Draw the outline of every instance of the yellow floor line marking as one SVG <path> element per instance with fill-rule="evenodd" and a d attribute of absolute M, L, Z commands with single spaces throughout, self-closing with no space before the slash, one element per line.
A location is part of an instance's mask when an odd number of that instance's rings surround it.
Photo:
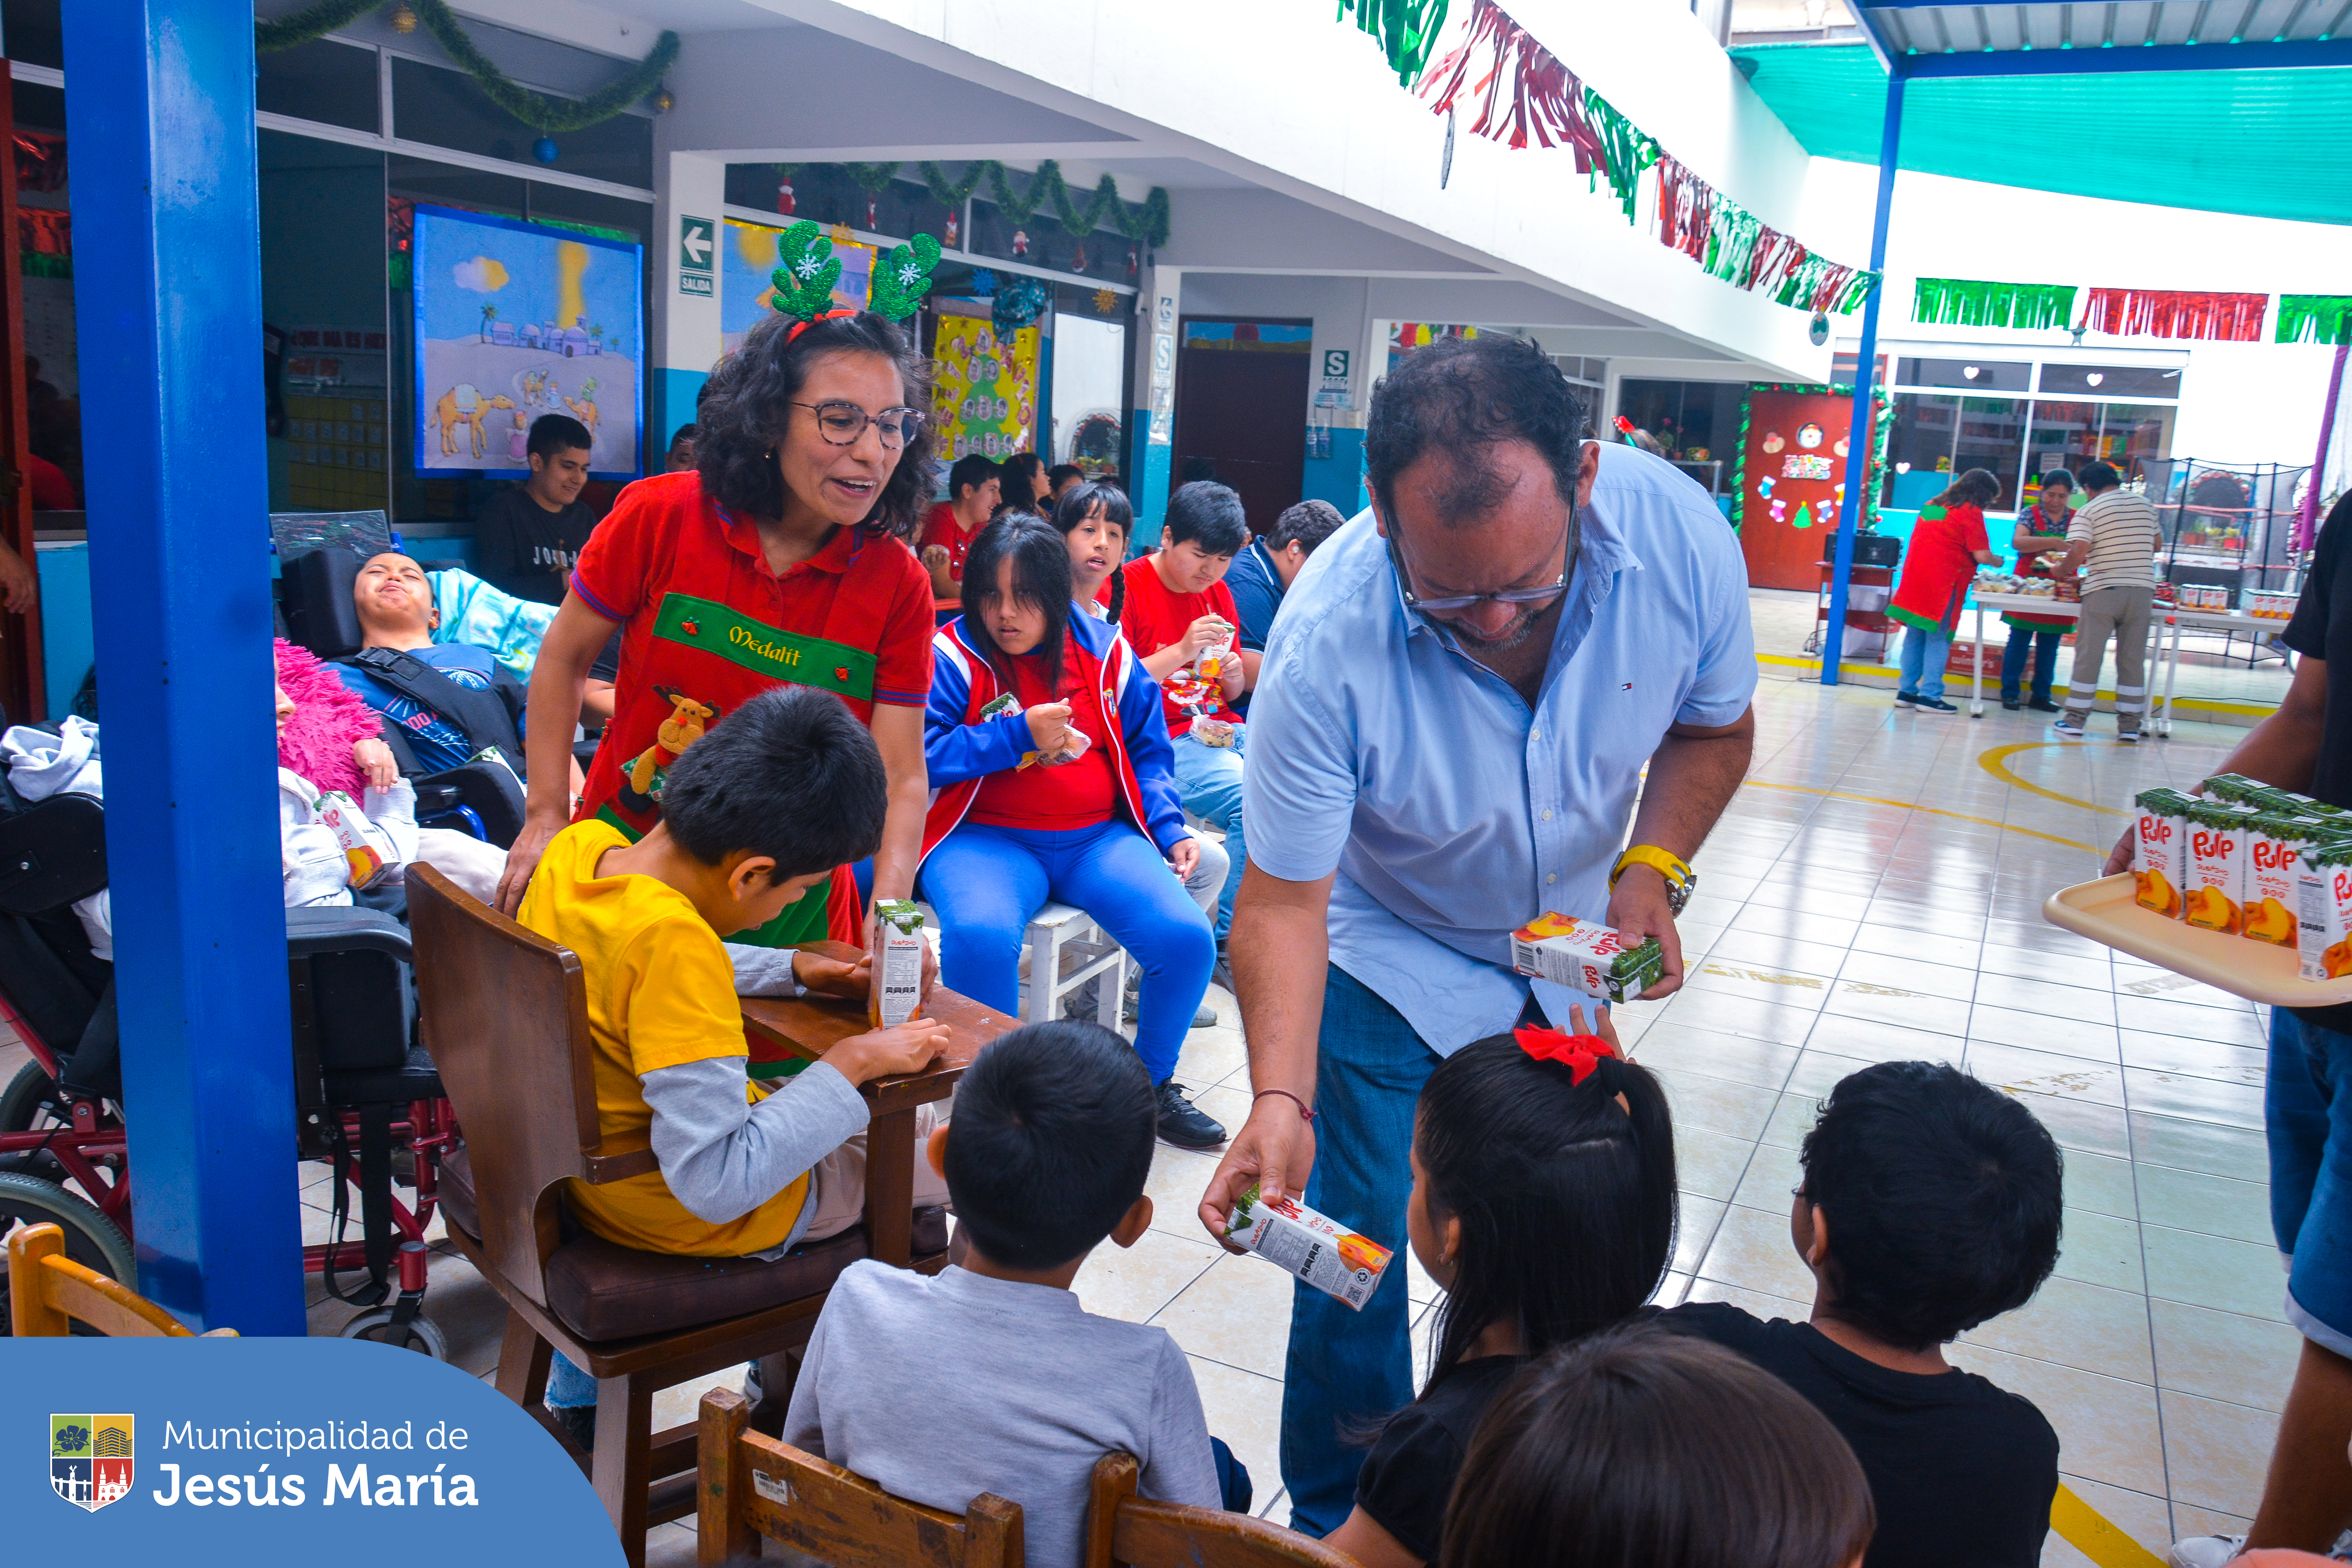
<path fill-rule="evenodd" d="M 2055 792 L 2019 777 L 2006 764 L 2006 758 L 2025 751 L 2051 747 L 2081 746 L 2084 742 L 2019 742 L 1990 748 L 1979 755 L 1979 762 L 1985 770 L 2010 785 L 2060 803 L 2112 815 L 2129 816 L 2126 812 Z"/>
<path fill-rule="evenodd" d="M 2097 1512 L 2062 1482 L 2053 1499 L 2051 1528 L 2100 1568 L 2164 1568 L 2163 1561 Z"/>
<path fill-rule="evenodd" d="M 2013 832 L 2066 847 L 2094 853 L 2099 852 L 2091 845 L 1980 816 L 1892 799 L 1851 794 L 1846 792 L 1755 779 L 1744 781 L 1748 785 L 1805 793 L 1838 799 L 1881 805 L 1945 816 Z"/>

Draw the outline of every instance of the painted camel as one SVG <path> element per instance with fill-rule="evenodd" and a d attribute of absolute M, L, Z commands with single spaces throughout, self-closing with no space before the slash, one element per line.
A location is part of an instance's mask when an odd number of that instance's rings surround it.
<path fill-rule="evenodd" d="M 443 395 L 434 410 L 440 435 L 440 451 L 443 456 L 457 456 L 456 430 L 461 423 L 469 427 L 472 457 L 478 459 L 484 456 L 485 445 L 481 421 L 483 416 L 493 410 L 515 408 L 513 401 L 502 395 L 485 396 L 470 384 L 460 384 Z"/>

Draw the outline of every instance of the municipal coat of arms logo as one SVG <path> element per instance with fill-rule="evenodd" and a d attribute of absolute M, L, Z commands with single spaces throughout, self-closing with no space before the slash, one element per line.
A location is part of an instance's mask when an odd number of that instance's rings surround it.
<path fill-rule="evenodd" d="M 128 1495 L 134 1477 L 133 1447 L 134 1417 L 131 1415 L 52 1415 L 49 1439 L 52 1488 L 62 1500 L 91 1512 Z"/>

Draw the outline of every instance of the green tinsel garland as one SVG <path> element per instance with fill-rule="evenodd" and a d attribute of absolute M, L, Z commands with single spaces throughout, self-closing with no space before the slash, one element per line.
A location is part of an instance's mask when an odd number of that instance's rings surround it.
<path fill-rule="evenodd" d="M 956 211 L 985 184 L 992 201 L 1012 223 L 1025 223 L 1042 205 L 1050 204 L 1066 232 L 1081 240 L 1104 226 L 1129 239 L 1155 247 L 1167 244 L 1170 231 L 1170 202 L 1165 189 L 1154 186 L 1142 204 L 1131 206 L 1120 198 L 1114 176 L 1105 174 L 1083 207 L 1078 205 L 1055 160 L 1042 160 L 1024 190 L 1016 191 L 1002 162 L 982 160 L 967 164 L 961 176 L 950 181 L 939 163 L 924 162 L 918 166 L 930 195 L 942 205 Z"/>
<path fill-rule="evenodd" d="M 2067 285 L 2021 284 L 1952 279 L 1923 278 L 1916 281 L 1912 318 L 1918 323 L 2011 328 L 2026 330 L 2065 329 L 2073 318 L 2077 288 Z"/>
<path fill-rule="evenodd" d="M 543 135 L 575 132 L 609 121 L 655 91 L 678 55 L 680 41 L 676 32 L 663 31 L 651 52 L 626 73 L 583 100 L 549 97 L 520 86 L 479 51 L 445 0 L 407 0 L 421 24 L 500 110 Z M 256 45 L 258 54 L 280 52 L 310 42 L 380 7 L 386 0 L 318 0 L 317 4 L 277 20 L 256 22 Z"/>
<path fill-rule="evenodd" d="M 1338 19 L 1344 20 L 1350 10 L 1356 11 L 1356 26 L 1377 39 L 1402 85 L 1410 89 L 1423 74 L 1445 20 L 1449 0 L 1339 0 Z"/>
<path fill-rule="evenodd" d="M 1661 150 L 1657 142 L 1637 127 L 1589 87 L 1584 92 L 1584 106 L 1601 142 L 1602 154 L 1591 172 L 1606 182 L 1620 203 L 1628 222 L 1633 221 L 1640 175 L 1657 162 Z"/>
<path fill-rule="evenodd" d="M 2274 342 L 2352 344 L 2352 296 L 2283 295 L 2279 299 L 2278 319 Z"/>

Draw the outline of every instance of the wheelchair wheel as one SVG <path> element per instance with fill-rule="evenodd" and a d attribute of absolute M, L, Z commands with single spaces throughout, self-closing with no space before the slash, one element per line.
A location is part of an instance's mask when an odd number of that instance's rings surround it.
<path fill-rule="evenodd" d="M 71 1127 L 70 1119 L 56 1084 L 37 1061 L 26 1061 L 0 1092 L 0 1132 L 39 1132 Z M 0 1155 L 0 1171 L 30 1175 L 47 1182 L 61 1183 L 66 1179 L 63 1166 L 51 1155 L 28 1152 Z M 107 1110 L 119 1115 L 119 1108 L 109 1100 Z"/>
<path fill-rule="evenodd" d="M 0 1173 L 0 1233 L 5 1233 L 17 1220 L 28 1225 L 57 1223 L 65 1232 L 67 1257 L 135 1289 L 138 1282 L 131 1246 L 118 1226 L 92 1205 L 54 1183 L 18 1173 Z M 0 1335 L 8 1332 L 7 1284 L 4 1271 L 0 1271 Z M 85 1332 L 84 1326 L 76 1324 L 76 1332 Z"/>
<path fill-rule="evenodd" d="M 449 1360 L 445 1338 L 430 1319 L 419 1314 L 402 1329 L 392 1325 L 393 1307 L 383 1306 L 362 1313 L 344 1325 L 339 1337 L 364 1340 L 398 1348 L 412 1350 L 443 1362 Z"/>

